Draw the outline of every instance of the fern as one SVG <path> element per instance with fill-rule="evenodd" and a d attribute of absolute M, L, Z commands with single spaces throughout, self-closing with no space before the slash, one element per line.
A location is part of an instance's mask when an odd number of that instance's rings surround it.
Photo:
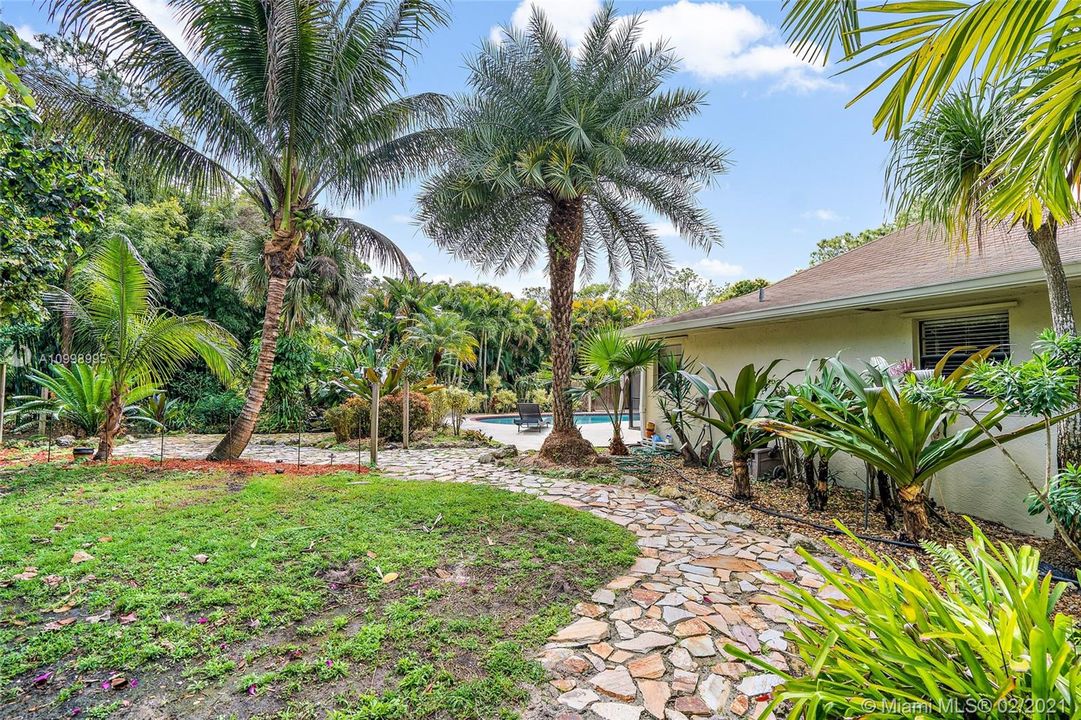
<path fill-rule="evenodd" d="M 980 573 L 972 561 L 956 549 L 952 544 L 944 546 L 934 541 L 926 540 L 921 543 L 922 549 L 927 553 L 936 576 L 945 586 L 961 595 L 967 601 L 981 605 L 994 601 L 997 595 L 989 586 L 982 582 Z"/>

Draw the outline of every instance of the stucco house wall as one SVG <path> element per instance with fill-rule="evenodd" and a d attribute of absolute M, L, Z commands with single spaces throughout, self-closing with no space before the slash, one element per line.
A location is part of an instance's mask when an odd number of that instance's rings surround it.
<path fill-rule="evenodd" d="M 849 363 L 881 356 L 892 362 L 918 356 L 918 322 L 929 317 L 951 317 L 1006 310 L 1009 314 L 1011 350 L 1015 359 L 1030 358 L 1030 345 L 1049 323 L 1050 314 L 1045 290 L 1038 286 L 1004 292 L 948 296 L 917 302 L 756 323 L 655 335 L 671 346 L 681 346 L 684 356 L 714 369 L 721 377 L 734 378 L 740 368 L 751 361 L 759 366 L 781 357 L 777 372 L 801 371 L 814 359 L 839 353 Z M 931 496 L 951 510 L 1002 523 L 1023 532 L 1049 537 L 1052 528 L 1042 516 L 1030 517 L 1026 509 L 1027 484 L 997 449 L 992 449 L 943 471 L 932 480 Z M 1046 446 L 1043 435 L 1039 433 L 1012 442 L 1007 447 L 1029 474 L 1039 482 L 1043 478 Z M 861 488 L 866 485 L 863 462 L 838 454 L 830 465 L 841 484 Z M 653 393 L 655 372 L 646 372 L 643 408 L 646 421 L 654 421 L 663 433 L 669 432 Z M 1012 427 L 1027 421 L 1023 418 L 1010 418 Z M 1074 303 L 1081 298 L 1075 288 Z"/>

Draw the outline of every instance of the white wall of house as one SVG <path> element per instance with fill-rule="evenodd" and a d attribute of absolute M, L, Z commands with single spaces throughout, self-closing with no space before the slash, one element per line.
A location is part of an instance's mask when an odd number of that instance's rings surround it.
<path fill-rule="evenodd" d="M 1011 348 L 1015 359 L 1029 358 L 1031 343 L 1049 323 L 1049 306 L 1042 286 L 1013 291 L 938 298 L 935 302 L 893 305 L 877 311 L 862 310 L 733 327 L 686 331 L 663 336 L 668 344 L 681 346 L 684 356 L 714 369 L 722 377 L 734 379 L 739 369 L 750 361 L 760 366 L 781 357 L 778 373 L 804 369 L 812 359 L 840 354 L 849 363 L 881 356 L 891 362 L 918 357 L 918 323 L 927 317 L 958 316 L 1005 310 L 1009 312 Z M 1027 511 L 1028 485 L 996 448 L 953 466 L 932 479 L 931 496 L 951 510 L 1002 523 L 1022 532 L 1049 537 L 1052 528 L 1042 516 L 1032 518 Z M 1013 441 L 1007 447 L 1034 479 L 1043 481 L 1046 443 L 1040 433 Z M 841 484 L 862 488 L 865 484 L 864 465 L 852 458 L 836 456 L 831 465 Z M 647 373 L 646 421 L 653 420 L 664 434 L 670 431 L 661 414 L 652 391 L 656 373 Z M 1016 427 L 1027 421 L 1023 418 L 1010 418 L 1009 427 Z M 1075 290 L 1075 304 L 1081 298 Z"/>

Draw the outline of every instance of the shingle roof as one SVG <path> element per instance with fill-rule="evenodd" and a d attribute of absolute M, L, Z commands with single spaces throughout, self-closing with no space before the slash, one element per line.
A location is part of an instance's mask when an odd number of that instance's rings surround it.
<path fill-rule="evenodd" d="M 1021 226 L 1010 229 L 1000 226 L 985 228 L 982 237 L 982 251 L 977 250 L 974 237 L 970 237 L 970 251 L 959 250 L 952 252 L 940 233 L 933 232 L 928 226 L 911 225 L 818 265 L 798 272 L 766 288 L 761 302 L 757 292 L 669 317 L 655 319 L 632 328 L 635 334 L 664 329 L 669 326 L 690 327 L 721 325 L 728 321 L 746 321 L 758 316 L 783 316 L 788 308 L 794 315 L 802 308 L 851 305 L 851 300 L 894 294 L 917 296 L 983 284 L 994 285 L 993 280 L 1041 270 L 1040 259 Z M 1068 266 L 1081 263 L 1081 222 L 1059 228 L 1059 244 L 1063 265 Z"/>

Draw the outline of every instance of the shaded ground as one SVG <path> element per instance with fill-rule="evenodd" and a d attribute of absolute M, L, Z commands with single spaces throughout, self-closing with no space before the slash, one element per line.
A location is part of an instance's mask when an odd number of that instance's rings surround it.
<path fill-rule="evenodd" d="M 495 718 L 522 706 L 528 689 L 544 675 L 530 657 L 551 633 L 571 619 L 569 606 L 631 563 L 636 554 L 633 534 L 591 515 L 482 486 L 397 481 L 349 472 L 308 476 L 174 470 L 127 464 L 65 468 L 39 464 L 0 470 L 0 717 L 275 718 L 335 717 L 340 719 Z"/>

